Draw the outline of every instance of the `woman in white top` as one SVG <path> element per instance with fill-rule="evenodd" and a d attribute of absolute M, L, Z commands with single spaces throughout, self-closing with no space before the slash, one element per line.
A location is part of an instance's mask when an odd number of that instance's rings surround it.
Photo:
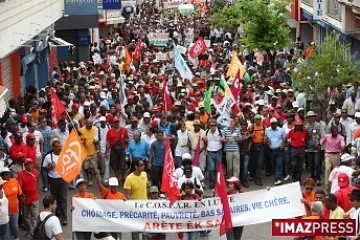
<path fill-rule="evenodd" d="M 0 176 L 0 239 L 5 240 L 10 240 L 10 234 L 9 217 L 8 208 L 9 210 L 8 201 L 3 191 L 3 187 L 4 181 Z"/>
<path fill-rule="evenodd" d="M 185 123 L 184 122 L 180 122 L 179 125 L 180 129 L 177 131 L 178 141 L 175 150 L 175 160 L 176 168 L 180 168 L 182 165 L 182 157 L 184 153 L 190 153 L 188 143 L 188 132 L 186 129 Z"/>

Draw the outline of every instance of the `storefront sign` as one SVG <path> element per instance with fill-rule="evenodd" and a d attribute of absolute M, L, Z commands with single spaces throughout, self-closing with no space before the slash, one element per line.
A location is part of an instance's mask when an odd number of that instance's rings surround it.
<path fill-rule="evenodd" d="M 164 47 L 167 46 L 169 38 L 169 34 L 165 32 L 151 32 L 147 35 L 150 44 L 156 46 L 160 46 Z"/>
<path fill-rule="evenodd" d="M 103 9 L 106 10 L 110 10 L 121 9 L 121 0 L 102 0 L 103 2 Z"/>
<path fill-rule="evenodd" d="M 73 226 L 72 230 L 82 232 L 157 232 L 166 233 L 173 232 L 202 231 L 208 229 L 218 229 L 221 223 L 221 219 L 223 214 L 223 208 L 219 198 L 206 198 L 199 201 L 177 201 L 171 207 L 169 201 L 163 200 L 130 200 L 126 201 L 118 200 L 99 200 L 80 198 L 73 198 L 74 211 L 72 212 Z M 299 183 L 297 182 L 266 190 L 261 190 L 238 194 L 229 196 L 230 210 L 232 215 L 233 227 L 244 226 L 266 222 L 270 222 L 273 219 L 283 219 L 292 218 L 305 215 L 305 207 L 300 201 L 302 195 Z"/>
<path fill-rule="evenodd" d="M 64 16 L 65 15 L 72 16 L 91 15 L 97 15 L 97 7 L 98 1 L 96 0 L 65 0 L 64 4 L 65 4 Z"/>
<path fill-rule="evenodd" d="M 89 36 L 80 36 L 78 40 L 78 45 L 83 46 L 89 46 L 91 42 L 91 37 Z"/>
<path fill-rule="evenodd" d="M 119 24 L 124 22 L 126 20 L 122 17 L 121 10 L 107 10 L 106 13 L 106 20 L 107 24 Z"/>
<path fill-rule="evenodd" d="M 324 19 L 326 14 L 326 9 L 325 11 L 326 4 L 325 0 L 314 0 L 313 5 L 313 19 L 317 19 L 319 20 Z"/>

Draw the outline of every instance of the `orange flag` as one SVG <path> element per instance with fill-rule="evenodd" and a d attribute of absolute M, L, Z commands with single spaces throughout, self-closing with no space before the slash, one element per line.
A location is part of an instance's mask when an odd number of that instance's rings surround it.
<path fill-rule="evenodd" d="M 77 135 L 75 130 L 73 129 L 63 147 L 56 165 L 55 169 L 60 175 L 65 182 L 69 183 L 75 179 L 80 174 L 82 167 L 83 162 L 88 155 L 88 153 L 79 136 Z"/>
<path fill-rule="evenodd" d="M 126 48 L 125 51 L 125 58 L 124 69 L 125 73 L 130 73 L 130 66 L 132 61 L 132 57 L 130 53 L 129 52 L 128 48 Z"/>

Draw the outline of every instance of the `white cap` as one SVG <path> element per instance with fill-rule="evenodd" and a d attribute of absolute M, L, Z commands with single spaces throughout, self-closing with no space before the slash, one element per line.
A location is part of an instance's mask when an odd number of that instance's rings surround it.
<path fill-rule="evenodd" d="M 182 156 L 182 160 L 187 159 L 192 159 L 191 155 L 188 153 L 184 153 Z"/>
<path fill-rule="evenodd" d="M 9 172 L 10 172 L 10 169 L 7 167 L 3 167 L 5 168 L 1 168 L 0 173 Z"/>
<path fill-rule="evenodd" d="M 277 123 L 278 122 L 276 118 L 272 117 L 274 118 L 271 118 L 270 123 Z"/>
<path fill-rule="evenodd" d="M 346 162 L 354 159 L 354 157 L 347 153 L 346 153 L 342 155 L 341 158 L 341 162 Z"/>
<path fill-rule="evenodd" d="M 119 183 L 117 178 L 115 177 L 111 177 L 109 180 L 109 184 L 108 182 L 109 186 L 117 186 L 115 187 L 119 186 Z"/>
<path fill-rule="evenodd" d="M 101 122 L 105 121 L 106 123 L 106 117 L 105 116 L 101 116 L 99 119 L 100 123 Z"/>
<path fill-rule="evenodd" d="M 90 107 L 90 105 L 91 105 L 89 101 L 85 101 L 83 105 L 85 107 Z"/>
<path fill-rule="evenodd" d="M 356 112 L 355 114 L 355 118 L 360 118 L 360 112 Z"/>
<path fill-rule="evenodd" d="M 150 118 L 151 117 L 149 112 L 146 112 L 143 114 L 143 118 Z"/>
<path fill-rule="evenodd" d="M 81 179 L 76 180 L 75 186 L 77 187 L 78 185 L 82 183 L 86 183 L 85 179 L 79 178 Z"/>
<path fill-rule="evenodd" d="M 299 108 L 299 106 L 298 101 L 297 103 L 296 101 L 292 103 L 292 107 L 295 108 Z"/>
<path fill-rule="evenodd" d="M 105 92 L 100 92 L 100 99 L 106 99 L 106 95 Z"/>

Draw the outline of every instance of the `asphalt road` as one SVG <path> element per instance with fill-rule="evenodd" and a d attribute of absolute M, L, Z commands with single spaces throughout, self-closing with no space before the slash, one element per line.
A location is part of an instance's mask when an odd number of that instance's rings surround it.
<path fill-rule="evenodd" d="M 289 240 L 293 238 L 289 238 L 271 237 L 271 224 L 269 221 L 268 223 L 258 224 L 245 227 L 242 239 L 245 240 L 263 240 L 280 239 Z M 71 216 L 70 207 L 68 207 L 68 225 L 65 227 L 63 227 L 63 236 L 65 240 L 69 240 L 73 239 L 72 234 L 71 228 L 72 222 Z M 273 186 L 273 176 L 268 177 L 264 176 L 263 182 L 265 186 L 261 187 L 255 185 L 254 182 L 250 182 L 250 187 L 245 191 L 251 191 L 263 189 L 267 186 Z M 200 240 L 213 240 L 217 239 L 222 240 L 226 240 L 226 236 L 219 237 L 219 234 L 217 230 L 213 230 L 208 236 L 202 237 L 201 236 Z M 88 191 L 94 193 L 98 198 L 99 196 L 98 190 L 95 185 L 88 187 Z M 178 240 L 177 234 L 168 234 L 167 237 L 168 240 Z M 121 240 L 131 240 L 131 236 L 130 233 L 124 233 Z M 72 195 L 76 193 L 76 190 L 69 190 L 68 195 L 68 203 L 70 203 Z M 41 201 L 44 196 L 49 195 L 49 192 L 43 193 L 40 184 L 39 188 L 41 192 Z M 24 233 L 23 230 L 19 238 L 22 240 L 26 240 L 29 238 L 24 237 Z M 209 191 L 206 195 L 210 195 Z M 307 174 L 304 175 L 307 176 Z M 42 203 L 39 204 L 42 205 Z"/>

